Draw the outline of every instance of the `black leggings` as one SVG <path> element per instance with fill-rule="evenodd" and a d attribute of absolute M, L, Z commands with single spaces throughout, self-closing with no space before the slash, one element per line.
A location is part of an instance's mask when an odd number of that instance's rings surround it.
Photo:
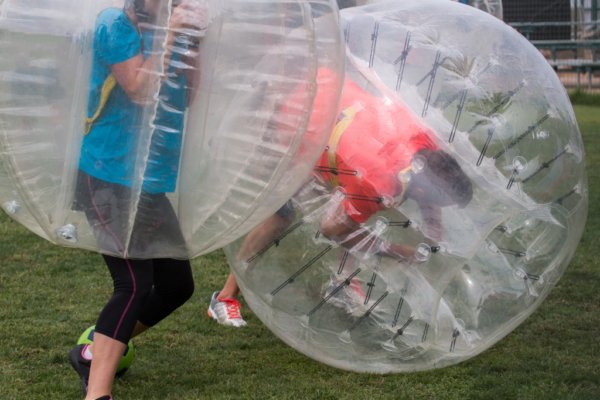
<path fill-rule="evenodd" d="M 103 255 L 104 259 L 110 271 L 114 285 L 114 293 L 100 314 L 96 324 L 96 331 L 126 344 L 129 340 L 133 331 L 136 321 L 150 327 L 155 325 L 188 300 L 193 294 L 194 286 L 190 263 L 186 260 L 164 259 L 138 260 L 126 259 Z"/>
<path fill-rule="evenodd" d="M 127 225 L 129 218 L 131 202 L 131 190 L 127 187 L 103 181 L 80 171 L 77 187 L 76 200 L 76 209 L 84 211 L 94 233 L 98 245 L 105 254 L 134 254 L 135 259 L 103 255 L 113 280 L 114 293 L 100 314 L 96 324 L 96 331 L 124 343 L 128 342 L 137 321 L 149 327 L 153 326 L 187 301 L 193 294 L 194 284 L 189 261 L 169 258 L 145 258 L 165 249 L 175 250 L 175 254 L 186 254 L 185 244 L 175 212 L 165 194 L 152 194 L 142 193 L 137 206 L 134 224 L 129 241 Z"/>

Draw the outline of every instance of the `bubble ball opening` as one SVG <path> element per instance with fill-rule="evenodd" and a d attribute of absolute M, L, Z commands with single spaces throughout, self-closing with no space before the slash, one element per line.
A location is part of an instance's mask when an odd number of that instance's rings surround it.
<path fill-rule="evenodd" d="M 384 373 L 418 371 L 452 365 L 479 354 L 507 335 L 536 310 L 562 275 L 574 253 L 584 227 L 588 205 L 583 146 L 571 104 L 557 76 L 537 50 L 518 33 L 494 17 L 457 3 L 426 0 L 379 2 L 340 11 L 346 46 L 346 75 L 337 123 L 311 179 L 299 190 L 288 204 L 247 236 L 226 247 L 226 255 L 249 307 L 277 336 L 297 350 L 323 363 L 351 371 Z M 438 167 L 428 158 L 412 163 L 414 156 L 427 153 L 447 153 L 460 169 Z M 471 185 L 455 185 L 462 173 Z M 461 192 L 468 201 L 460 203 Z"/>
<path fill-rule="evenodd" d="M 139 38 L 131 43 L 120 43 L 117 35 L 135 31 L 121 1 L 103 0 L 60 0 L 54 1 L 6 0 L 0 3 L 0 53 L 12 55 L 0 59 L 0 204 L 8 215 L 35 233 L 53 243 L 92 250 L 121 257 L 140 258 L 168 257 L 185 259 L 200 255 L 228 244 L 278 209 L 298 188 L 314 162 L 333 124 L 343 76 L 343 49 L 336 2 L 332 0 L 300 1 L 207 0 L 194 2 L 207 6 L 206 27 L 194 19 L 182 28 L 171 27 L 178 5 L 170 1 L 161 2 L 151 19 L 139 19 Z M 107 91 L 106 104 L 102 99 L 115 66 L 129 47 L 141 49 L 126 56 L 142 56 L 149 84 L 134 93 L 119 83 Z M 318 86 L 328 86 L 328 98 L 316 108 L 314 103 L 318 69 L 325 68 L 332 72 Z M 165 213 L 164 220 L 178 219 L 179 227 L 167 225 L 156 215 Z M 104 182 L 110 182 L 112 193 L 101 194 Z M 320 113 L 308 130 L 308 122 L 313 112 Z M 286 110 L 281 109 L 281 100 L 286 98 Z M 94 197 L 86 194 L 93 185 Z M 118 212 L 107 212 L 113 206 Z"/>

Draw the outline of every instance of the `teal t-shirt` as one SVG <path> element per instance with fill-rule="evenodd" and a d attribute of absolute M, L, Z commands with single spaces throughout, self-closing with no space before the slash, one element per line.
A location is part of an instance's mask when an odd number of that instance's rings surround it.
<path fill-rule="evenodd" d="M 83 140 L 79 168 L 88 174 L 105 181 L 131 187 L 137 183 L 138 175 L 143 176 L 142 190 L 149 193 L 160 193 L 175 191 L 181 149 L 186 101 L 186 81 L 184 75 L 170 68 L 167 74 L 167 79 L 162 83 L 158 98 L 158 105 L 152 126 L 142 126 L 143 111 L 154 113 L 154 104 L 145 110 L 140 106 L 132 101 L 118 84 L 113 90 L 101 114 Z M 98 108 L 102 86 L 111 72 L 111 66 L 125 61 L 141 53 L 146 58 L 151 54 L 154 39 L 154 31 L 139 32 L 122 9 L 110 8 L 100 13 L 96 22 L 93 46 L 93 59 L 88 104 L 88 116 L 92 116 Z M 148 154 L 137 154 L 140 137 L 151 136 Z M 137 161 L 144 166 L 143 174 L 135 171 Z M 177 62 L 178 56 L 174 53 L 172 61 Z"/>

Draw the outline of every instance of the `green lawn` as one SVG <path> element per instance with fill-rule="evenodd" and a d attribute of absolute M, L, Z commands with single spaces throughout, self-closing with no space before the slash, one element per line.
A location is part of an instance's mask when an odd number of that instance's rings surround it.
<path fill-rule="evenodd" d="M 529 319 L 501 342 L 474 359 L 450 368 L 422 373 L 385 376 L 349 373 L 319 364 L 292 350 L 275 337 L 245 308 L 249 328 L 239 330 L 224 328 L 207 320 L 206 309 L 210 293 L 221 285 L 227 273 L 227 266 L 221 251 L 193 261 L 197 288 L 193 299 L 162 324 L 136 340 L 137 358 L 131 370 L 117 382 L 114 392 L 117 399 L 350 399 L 600 399 L 600 256 L 600 211 L 596 205 L 600 200 L 600 107 L 578 106 L 576 109 L 586 145 L 590 192 L 590 214 L 585 234 L 571 266 L 541 308 Z M 79 383 L 67 360 L 67 353 L 80 333 L 91 323 L 110 292 L 110 278 L 98 255 L 92 253 L 58 248 L 36 237 L 2 214 L 0 221 L 0 399 L 82 399 Z"/>

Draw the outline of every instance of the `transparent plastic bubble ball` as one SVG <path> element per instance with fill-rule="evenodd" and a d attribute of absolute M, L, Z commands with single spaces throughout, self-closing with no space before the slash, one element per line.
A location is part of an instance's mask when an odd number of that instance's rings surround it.
<path fill-rule="evenodd" d="M 460 0 L 453 0 L 451 1 L 467 4 L 490 14 L 502 20 L 503 18 L 503 7 L 502 0 L 466 0 L 468 1 Z M 359 3 L 363 4 L 362 5 L 388 1 L 390 0 L 366 0 Z"/>
<path fill-rule="evenodd" d="M 138 14 L 139 33 L 123 10 L 124 2 L 107 0 L 4 0 L 0 5 L 0 205 L 12 218 L 53 243 L 135 258 L 167 257 L 186 258 L 200 255 L 229 243 L 271 214 L 297 190 L 317 158 L 334 121 L 343 73 L 343 46 L 336 3 L 332 0 L 303 1 L 201 0 L 161 1 L 152 13 Z M 113 66 L 137 57 L 154 61 L 135 70 L 148 81 L 135 92 L 121 84 Z M 181 4 L 204 7 L 204 14 L 186 14 L 186 24 L 174 28 L 172 24 Z M 319 124 L 306 128 L 313 111 L 316 87 L 328 87 L 327 100 L 317 108 Z M 164 224 L 175 219 L 156 206 L 164 192 L 182 233 L 171 234 Z M 111 90 L 108 77 L 95 78 L 108 64 L 117 83 Z M 317 85 L 317 69 L 326 68 L 333 72 Z M 78 205 L 92 185 L 97 196 Z M 285 113 L 280 103 L 296 92 L 293 102 L 287 101 Z M 100 186 L 107 181 L 113 186 L 102 195 Z M 130 35 L 140 34 L 133 42 Z M 106 103 L 102 105 L 106 86 Z"/>
<path fill-rule="evenodd" d="M 225 248 L 227 256 L 248 304 L 268 327 L 290 346 L 323 363 L 349 370 L 383 373 L 425 370 L 454 364 L 479 354 L 511 332 L 539 306 L 562 275 L 577 247 L 587 215 L 587 190 L 582 142 L 571 104 L 557 76 L 537 50 L 518 33 L 494 17 L 451 1 L 405 0 L 347 9 L 341 12 L 347 48 L 346 77 L 336 126 L 311 178 L 289 203 L 243 239 Z"/>
<path fill-rule="evenodd" d="M 490 14 L 500 19 L 503 19 L 503 9 L 502 0 L 470 0 L 466 3 L 472 6 Z M 457 1 L 459 0 L 452 0 Z"/>

